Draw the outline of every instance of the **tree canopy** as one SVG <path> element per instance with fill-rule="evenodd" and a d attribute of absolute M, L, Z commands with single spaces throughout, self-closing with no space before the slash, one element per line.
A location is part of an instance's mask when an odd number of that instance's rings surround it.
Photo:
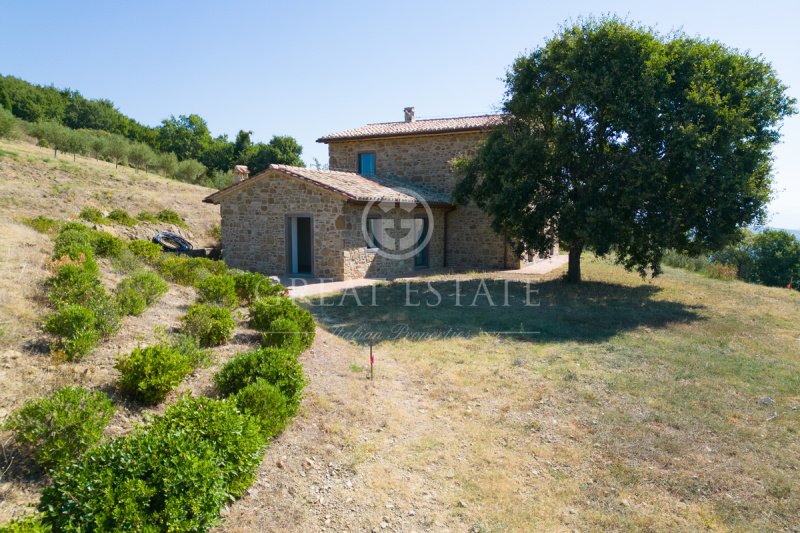
<path fill-rule="evenodd" d="M 150 152 L 171 153 L 182 161 L 195 160 L 192 164 L 184 165 L 180 176 L 191 176 L 193 182 L 212 183 L 211 176 L 197 176 L 197 169 L 203 168 L 203 174 L 228 173 L 236 163 L 248 165 L 253 173 L 258 173 L 272 163 L 278 163 L 303 166 L 301 158 L 302 148 L 293 137 L 275 136 L 267 143 L 252 143 L 250 131 L 240 130 L 235 141 L 229 141 L 226 135 L 212 137 L 206 121 L 197 114 L 171 116 L 156 127 L 145 126 L 121 113 L 109 99 L 86 99 L 77 91 L 38 86 L 10 76 L 0 76 L 0 107 L 12 112 L 15 117 L 33 123 L 48 123 L 46 127 L 38 128 L 42 134 L 47 133 L 46 143 L 57 151 L 65 150 L 57 146 L 65 139 L 69 138 L 69 146 L 77 148 L 82 139 L 78 136 L 70 136 L 54 126 L 65 126 L 74 130 L 94 130 L 89 147 L 80 146 L 80 150 L 90 149 L 95 155 L 111 151 L 110 157 L 117 163 L 127 159 L 137 168 L 151 165 L 157 154 Z M 113 140 L 95 134 L 105 132 L 120 137 Z M 179 167 L 170 160 L 168 163 L 173 175 Z M 129 145 L 123 146 L 120 138 L 130 141 Z M 161 171 L 168 172 L 162 165 Z"/>
<path fill-rule="evenodd" d="M 563 28 L 543 46 L 515 60 L 506 77 L 505 117 L 474 156 L 455 161 L 454 169 L 463 176 L 454 194 L 459 202 L 473 201 L 490 215 L 494 229 L 508 238 L 518 253 L 528 250 L 546 254 L 558 242 L 570 249 L 568 280 L 580 281 L 580 254 L 586 248 L 602 256 L 613 251 L 618 262 L 645 275 L 648 269 L 657 276 L 665 249 L 695 254 L 718 249 L 738 238 L 741 228 L 763 220 L 771 192 L 771 149 L 778 140 L 781 118 L 795 112 L 794 102 L 768 62 L 717 43 L 680 34 L 665 35 L 615 18 L 585 20 Z"/>

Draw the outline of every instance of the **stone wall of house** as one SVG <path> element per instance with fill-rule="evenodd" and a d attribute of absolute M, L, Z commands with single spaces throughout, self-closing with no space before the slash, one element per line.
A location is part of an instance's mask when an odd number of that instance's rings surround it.
<path fill-rule="evenodd" d="M 254 182 L 221 198 L 223 258 L 230 267 L 255 271 L 270 275 L 284 274 L 287 270 L 286 245 L 286 215 L 311 215 L 313 227 L 313 274 L 317 277 L 342 279 L 344 273 L 342 253 L 345 203 L 341 197 L 329 191 L 311 186 L 279 172 L 271 171 L 260 177 L 254 178 Z"/>
<path fill-rule="evenodd" d="M 439 268 L 444 267 L 444 210 L 440 208 L 432 208 L 430 214 L 421 206 L 408 211 L 399 205 L 386 211 L 379 205 L 367 206 L 348 204 L 345 208 L 344 217 L 345 221 L 344 244 L 344 279 L 353 279 L 365 277 L 385 278 L 414 273 L 423 270 Z M 367 246 L 363 229 L 365 210 L 367 217 L 373 216 L 378 217 L 390 228 L 409 228 L 412 218 L 425 216 L 429 218 L 431 237 L 428 243 L 428 267 L 415 267 L 414 257 L 399 259 L 388 257 Z"/>
<path fill-rule="evenodd" d="M 358 154 L 364 152 L 375 152 L 376 175 L 400 178 L 439 192 L 451 193 L 458 180 L 451 170 L 450 163 L 454 158 L 473 152 L 485 135 L 480 131 L 379 139 L 336 141 L 329 143 L 329 166 L 333 169 L 358 171 Z M 460 206 L 447 214 L 447 239 L 446 266 L 457 268 L 470 268 L 507 269 L 519 268 L 521 261 L 513 256 L 504 239 L 492 230 L 489 217 L 474 205 Z"/>
<path fill-rule="evenodd" d="M 453 158 L 471 153 L 486 135 L 480 131 L 406 137 L 329 142 L 329 165 L 331 169 L 358 172 L 358 154 L 364 152 L 375 152 L 376 175 L 401 178 L 439 192 L 451 193 L 458 179 L 451 171 L 450 162 Z"/>

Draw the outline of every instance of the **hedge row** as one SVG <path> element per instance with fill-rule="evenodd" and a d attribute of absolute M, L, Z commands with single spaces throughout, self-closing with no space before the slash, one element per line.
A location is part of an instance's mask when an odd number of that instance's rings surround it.
<path fill-rule="evenodd" d="M 128 245 L 122 240 L 105 232 L 94 230 L 82 224 L 73 222 L 62 224 L 54 241 L 53 261 L 51 265 L 54 275 L 47 282 L 49 300 L 54 310 L 46 319 L 44 329 L 58 338 L 52 345 L 52 351 L 70 361 L 77 360 L 88 354 L 100 339 L 111 336 L 118 330 L 121 314 L 139 315 L 167 292 L 167 286 L 157 274 L 139 269 L 119 284 L 113 296 L 108 294 L 103 287 L 96 257 L 123 258 L 127 254 L 135 258 L 135 253 L 144 253 L 153 258 L 153 249 L 132 243 Z M 141 264 L 134 266 L 141 269 Z"/>

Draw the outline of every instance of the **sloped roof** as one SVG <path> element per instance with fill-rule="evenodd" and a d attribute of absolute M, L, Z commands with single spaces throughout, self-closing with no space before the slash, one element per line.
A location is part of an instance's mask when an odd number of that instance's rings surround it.
<path fill-rule="evenodd" d="M 414 120 L 409 122 L 390 122 L 369 124 L 363 127 L 332 133 L 319 138 L 316 142 L 328 143 L 332 141 L 404 136 L 479 130 L 485 130 L 497 125 L 502 121 L 504 115 L 481 115 L 464 117 Z"/>
<path fill-rule="evenodd" d="M 220 198 L 236 190 L 246 187 L 255 181 L 264 177 L 271 171 L 279 172 L 318 187 L 326 189 L 341 195 L 348 201 L 360 202 L 383 201 L 406 203 L 419 203 L 420 198 L 430 205 L 450 205 L 449 195 L 432 191 L 406 181 L 392 178 L 365 177 L 353 172 L 329 170 L 320 170 L 293 166 L 272 164 L 269 168 L 250 179 L 237 183 L 219 191 L 205 198 L 203 202 L 218 204 Z"/>

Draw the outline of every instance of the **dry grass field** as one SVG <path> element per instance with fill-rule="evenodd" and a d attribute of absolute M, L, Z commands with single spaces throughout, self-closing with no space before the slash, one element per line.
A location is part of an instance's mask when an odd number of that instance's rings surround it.
<path fill-rule="evenodd" d="M 563 283 L 556 272 L 533 286 L 532 307 L 524 307 L 527 278 L 511 275 L 486 282 L 495 303 L 502 304 L 505 280 L 509 280 L 509 306 L 490 307 L 482 296 L 471 306 L 483 275 L 448 276 L 376 287 L 374 307 L 371 287 L 359 289 L 360 308 L 352 294 L 305 301 L 324 329 L 304 361 L 311 379 L 300 419 L 272 445 L 254 490 L 232 506 L 224 529 L 234 531 L 330 530 L 335 531 L 605 531 L 795 531 L 800 520 L 800 294 L 786 290 L 715 280 L 672 268 L 652 282 L 604 261 L 586 260 L 586 281 L 578 287 Z M 376 379 L 367 379 L 369 337 L 375 342 Z M 459 281 L 462 307 L 455 307 L 455 280 Z M 425 306 L 438 300 L 431 287 L 443 297 L 439 307 Z"/>
<path fill-rule="evenodd" d="M 559 271 L 540 279 L 515 274 L 453 275 L 381 285 L 371 288 L 304 301 L 320 324 L 314 346 L 301 357 L 310 381 L 297 420 L 271 444 L 252 489 L 224 511 L 218 531 L 665 531 L 797 531 L 800 517 L 800 293 L 713 279 L 669 267 L 661 278 L 646 281 L 610 263 L 585 258 L 585 282 L 577 286 L 561 283 Z M 157 327 L 174 328 L 195 290 L 172 285 L 166 297 L 140 317 L 124 319 L 122 331 L 80 363 L 55 363 L 41 349 L 40 317 L 46 312 L 40 286 L 51 249 L 50 239 L 14 221 L 21 216 L 75 217 L 83 206 L 137 210 L 170 207 L 182 214 L 199 240 L 217 220 L 216 209 L 199 202 L 207 190 L 91 161 L 53 161 L 44 150 L 20 143 L 0 143 L 0 417 L 25 401 L 69 382 L 113 390 L 113 357 L 158 336 Z M 47 481 L 42 475 L 26 476 L 26 461 L 3 446 L 0 456 L 0 522 L 24 511 Z M 253 345 L 253 335 L 241 323 L 233 343 L 215 351 L 216 364 L 191 376 L 180 389 L 210 394 L 209 376 L 223 361 Z M 114 396 L 119 411 L 107 430 L 109 436 L 127 432 L 144 413 Z M 376 354 L 375 379 L 367 379 L 370 339 Z M 482 280 L 495 305 L 482 295 Z"/>

